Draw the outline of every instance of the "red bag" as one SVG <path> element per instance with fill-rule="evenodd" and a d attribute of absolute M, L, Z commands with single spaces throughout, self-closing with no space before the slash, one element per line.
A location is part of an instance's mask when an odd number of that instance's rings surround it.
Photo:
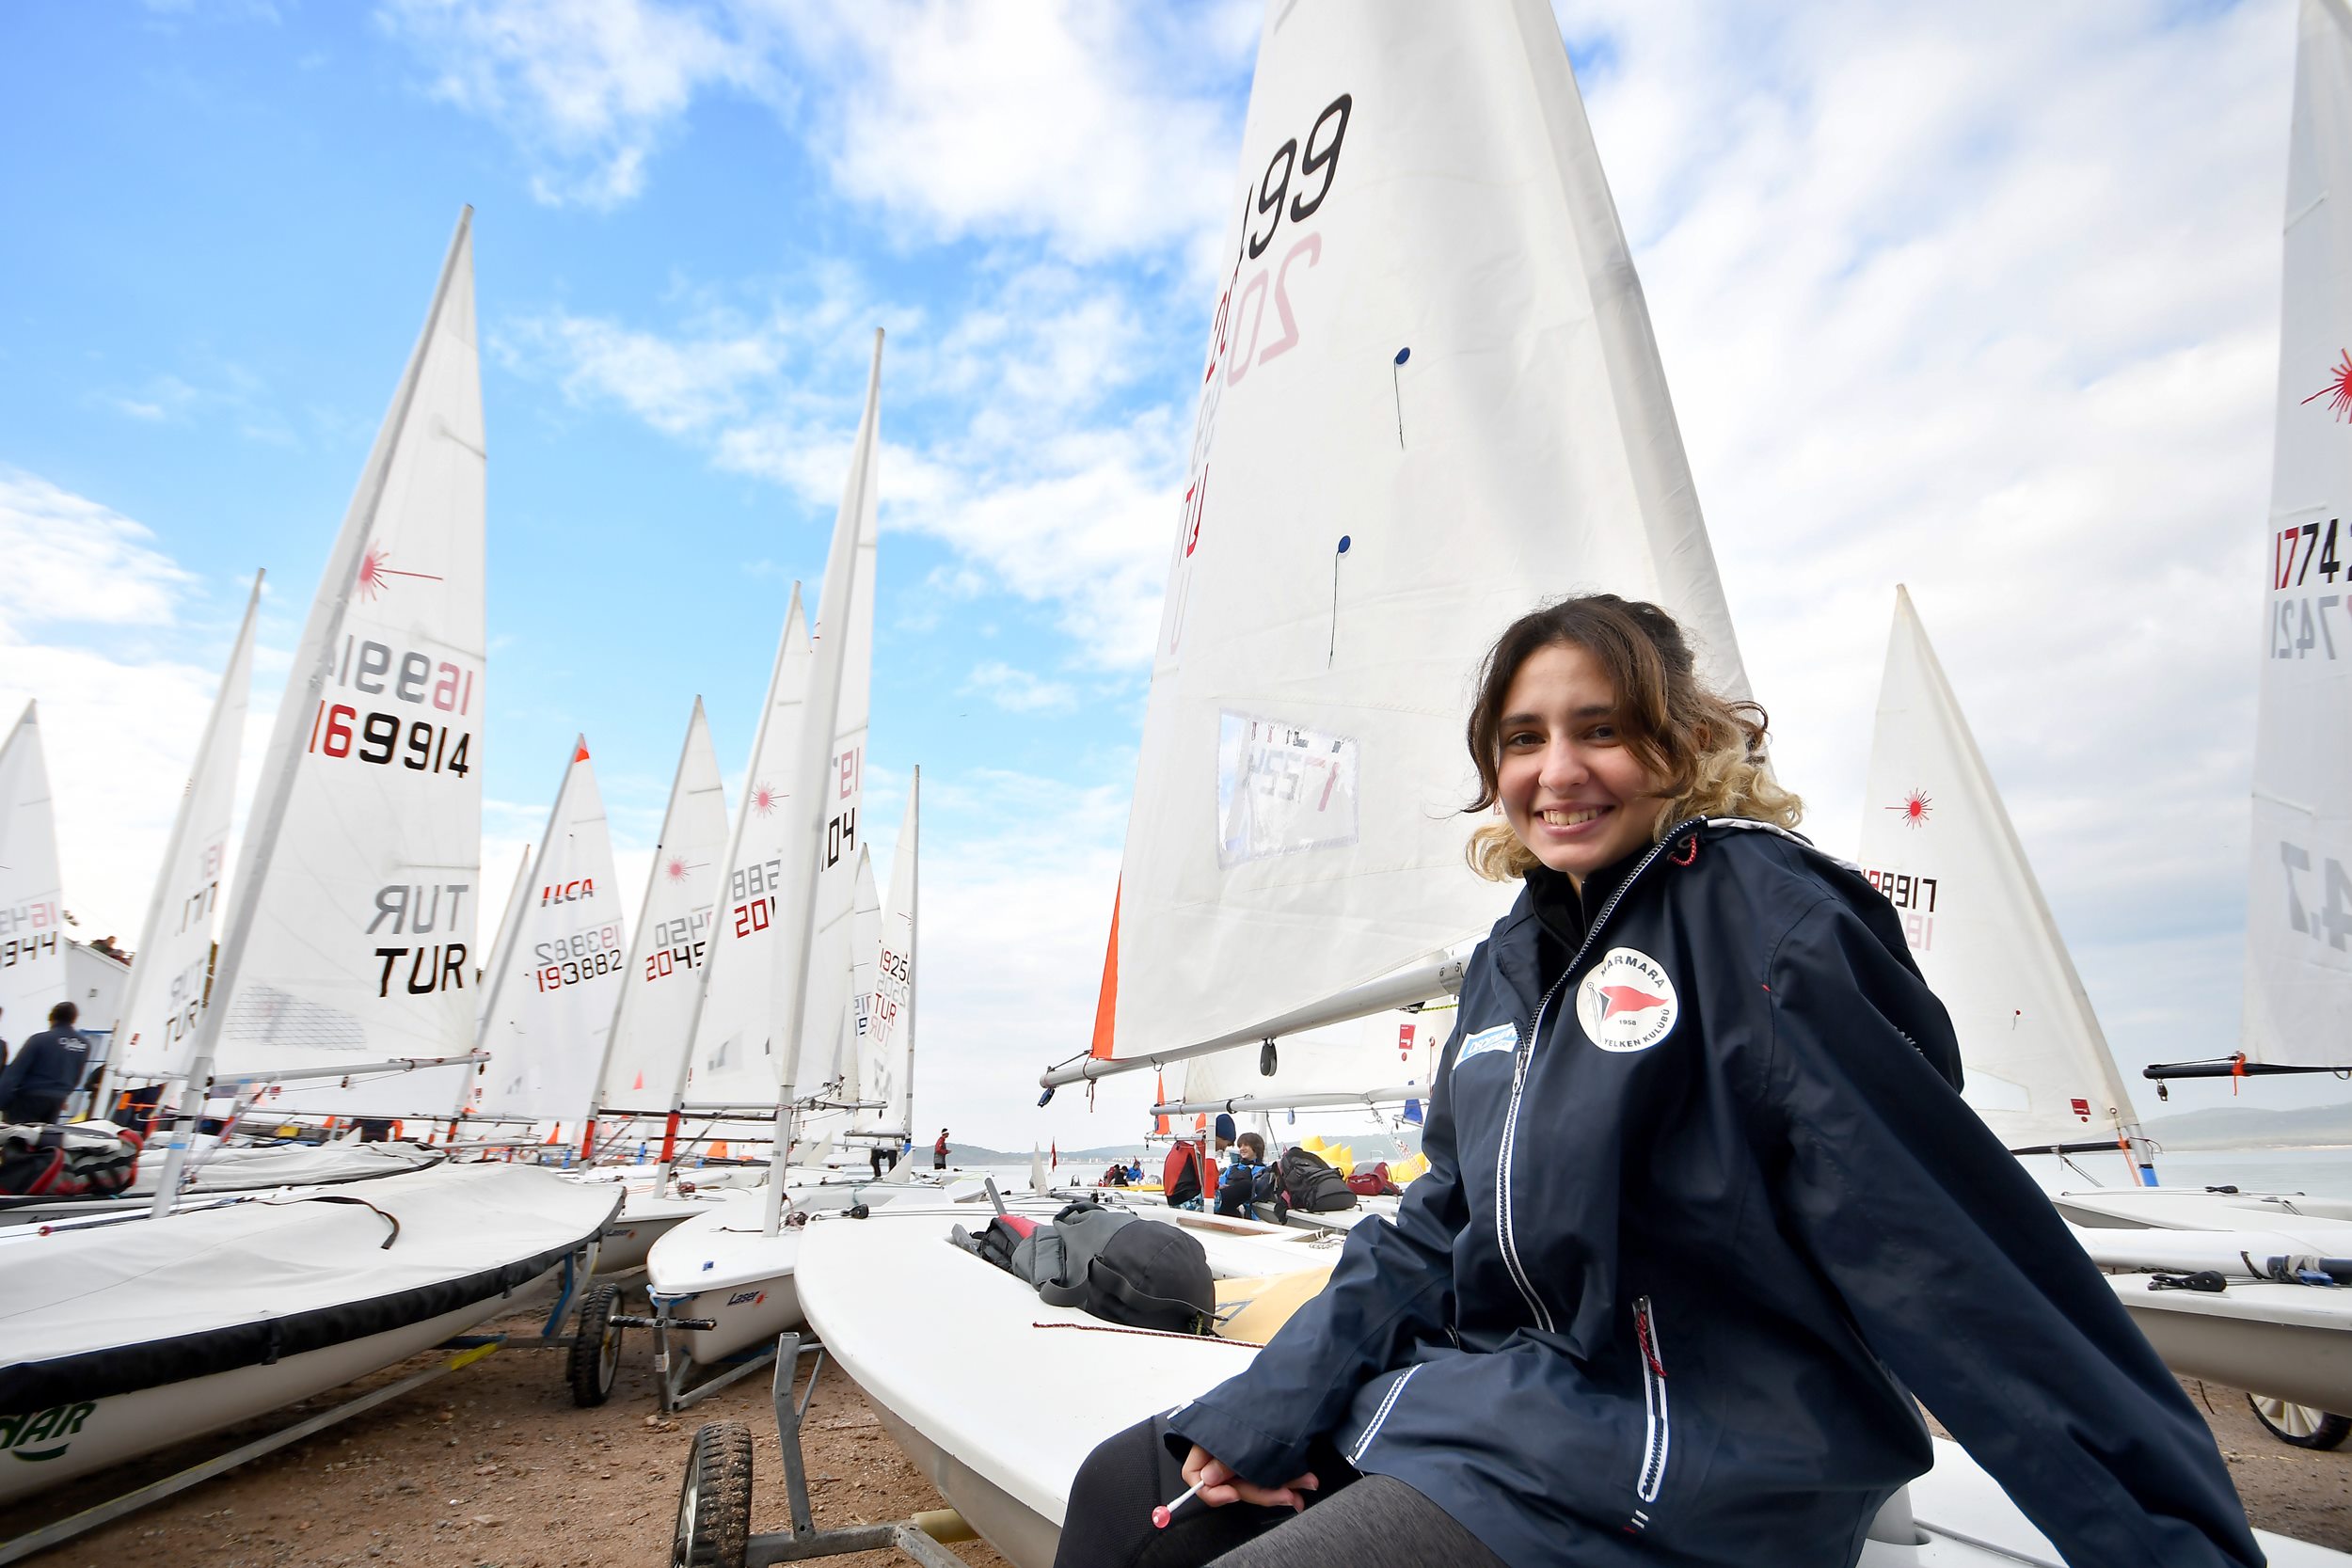
<path fill-rule="evenodd" d="M 1344 1179 L 1349 1189 L 1359 1196 L 1382 1196 L 1400 1192 L 1388 1179 L 1389 1169 L 1387 1162 L 1381 1162 L 1367 1170 L 1358 1170 Z"/>

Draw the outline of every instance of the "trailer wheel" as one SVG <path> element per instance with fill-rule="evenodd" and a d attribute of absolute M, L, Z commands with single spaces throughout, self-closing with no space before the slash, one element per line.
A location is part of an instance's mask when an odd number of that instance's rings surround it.
<path fill-rule="evenodd" d="M 2352 1418 L 2275 1398 L 2248 1394 L 2248 1402 L 2257 1420 L 2278 1440 L 2304 1449 L 2324 1450 L 2337 1449 L 2352 1432 Z"/>
<path fill-rule="evenodd" d="M 611 1321 L 619 1306 L 619 1287 L 608 1285 L 592 1290 L 583 1300 L 579 1312 L 576 1333 L 568 1352 L 567 1373 L 575 1406 L 591 1407 L 605 1403 L 616 1383 L 622 1347 L 623 1328 Z"/>
<path fill-rule="evenodd" d="M 672 1568 L 742 1568 L 746 1558 L 753 1481 L 753 1437 L 748 1426 L 738 1421 L 702 1425 L 695 1434 L 687 1465 L 673 1539 Z"/>

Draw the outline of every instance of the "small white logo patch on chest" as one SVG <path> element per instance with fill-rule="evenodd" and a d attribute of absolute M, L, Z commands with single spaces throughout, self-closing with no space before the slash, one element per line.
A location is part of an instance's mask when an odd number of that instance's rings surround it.
<path fill-rule="evenodd" d="M 1455 1070 L 1474 1056 L 1489 1053 L 1507 1052 L 1515 1050 L 1518 1042 L 1516 1027 L 1508 1022 L 1472 1033 L 1465 1038 L 1454 1061 Z"/>
<path fill-rule="evenodd" d="M 1672 1031 L 1679 1012 L 1675 988 L 1662 966 L 1647 955 L 1632 948 L 1612 948 L 1580 981 L 1576 997 L 1580 1022 L 1588 1039 L 1601 1050 L 1613 1053 L 1637 1053 L 1657 1044 Z"/>

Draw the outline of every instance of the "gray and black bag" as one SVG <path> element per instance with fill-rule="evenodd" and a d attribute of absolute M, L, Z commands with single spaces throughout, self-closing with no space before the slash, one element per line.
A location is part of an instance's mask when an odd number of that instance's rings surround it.
<path fill-rule="evenodd" d="M 1033 1285 L 1046 1304 L 1073 1307 L 1123 1325 L 1184 1333 L 1212 1333 L 1216 1304 L 1213 1281 L 1200 1243 L 1176 1226 L 1144 1221 L 1133 1213 L 1084 1200 L 1067 1205 L 1051 1221 L 1041 1224 L 1015 1214 L 996 1218 L 977 1237 L 958 1225 L 950 1240 Z"/>

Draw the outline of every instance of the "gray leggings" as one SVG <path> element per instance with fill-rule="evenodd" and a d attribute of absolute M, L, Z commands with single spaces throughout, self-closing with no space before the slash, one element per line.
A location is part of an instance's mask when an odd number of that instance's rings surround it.
<path fill-rule="evenodd" d="M 1376 1474 L 1365 1476 L 1247 1543 L 1213 1560 L 1207 1568 L 1323 1568 L 1342 1562 L 1353 1568 L 1427 1568 L 1433 1564 L 1456 1568 L 1505 1568 L 1501 1560 L 1446 1513 L 1403 1481 Z"/>
<path fill-rule="evenodd" d="M 1502 1560 L 1445 1512 L 1405 1482 L 1379 1475 L 1359 1476 L 1328 1443 L 1318 1442 L 1309 1460 L 1322 1485 L 1303 1513 L 1236 1503 L 1214 1510 L 1187 1502 L 1165 1531 L 1151 1526 L 1151 1509 L 1184 1490 L 1178 1461 L 1161 1418 L 1131 1427 L 1100 1444 L 1074 1479 L 1057 1559 L 1057 1568 L 1321 1568 L 1339 1562 L 1353 1568 L 1504 1568 Z"/>

